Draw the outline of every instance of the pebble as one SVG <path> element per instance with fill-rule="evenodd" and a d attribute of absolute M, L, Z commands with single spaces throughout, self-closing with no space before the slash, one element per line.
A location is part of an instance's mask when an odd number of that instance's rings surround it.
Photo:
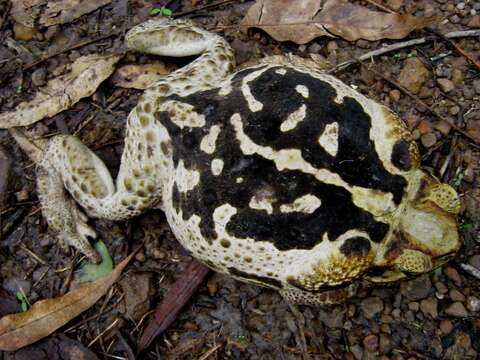
<path fill-rule="evenodd" d="M 39 68 L 32 73 L 32 83 L 36 86 L 41 86 L 45 84 L 46 83 L 47 73 L 46 69 L 44 68 Z"/>
<path fill-rule="evenodd" d="M 342 328 L 344 324 L 345 312 L 347 312 L 341 309 L 338 306 L 333 309 L 328 311 L 326 310 L 320 309 L 318 313 L 318 317 L 327 327 L 334 328 Z"/>
<path fill-rule="evenodd" d="M 389 324 L 387 323 L 382 323 L 380 326 L 381 333 L 382 332 L 387 334 L 391 334 L 391 329 Z"/>
<path fill-rule="evenodd" d="M 474 15 L 467 24 L 468 27 L 475 28 L 480 28 L 480 15 Z"/>
<path fill-rule="evenodd" d="M 409 303 L 408 304 L 408 308 L 414 312 L 417 312 L 419 310 L 420 306 L 421 305 L 417 302 L 411 302 Z"/>
<path fill-rule="evenodd" d="M 404 2 L 404 0 L 387 0 L 387 6 L 391 9 L 396 11 L 400 9 Z"/>
<path fill-rule="evenodd" d="M 327 49 L 329 53 L 335 52 L 338 48 L 338 44 L 334 41 L 329 41 L 327 45 Z"/>
<path fill-rule="evenodd" d="M 460 107 L 456 105 L 453 106 L 449 108 L 449 113 L 454 116 L 458 114 L 460 111 Z"/>
<path fill-rule="evenodd" d="M 450 266 L 447 267 L 443 269 L 443 273 L 451 280 L 455 283 L 456 286 L 461 287 L 462 283 L 461 277 L 460 276 L 457 270 Z"/>
<path fill-rule="evenodd" d="M 474 296 L 468 296 L 466 300 L 467 307 L 469 311 L 473 312 L 477 312 L 480 311 L 480 299 Z"/>
<path fill-rule="evenodd" d="M 400 100 L 401 94 L 399 90 L 397 89 L 393 89 L 395 90 L 391 90 L 389 93 L 390 100 L 394 103 L 398 102 Z"/>
<path fill-rule="evenodd" d="M 440 78 L 436 80 L 438 84 L 442 90 L 442 91 L 447 93 L 455 89 L 455 84 L 451 80 L 444 78 Z"/>
<path fill-rule="evenodd" d="M 135 256 L 135 260 L 139 261 L 140 262 L 144 262 L 146 259 L 146 257 L 144 253 L 140 251 L 141 252 L 138 252 Z"/>
<path fill-rule="evenodd" d="M 449 296 L 452 301 L 457 301 L 461 302 L 465 301 L 465 297 L 461 292 L 456 289 L 451 289 L 449 293 Z"/>
<path fill-rule="evenodd" d="M 425 120 L 421 120 L 417 127 L 417 128 L 420 134 L 422 135 L 427 134 L 432 132 L 432 130 L 431 126 L 429 122 Z"/>
<path fill-rule="evenodd" d="M 480 79 L 476 79 L 474 80 L 473 81 L 473 87 L 476 93 L 476 94 L 480 95 Z"/>
<path fill-rule="evenodd" d="M 452 76 L 451 80 L 455 83 L 453 84 L 459 85 L 463 84 L 464 77 L 463 73 L 460 69 L 456 68 L 452 70 Z"/>
<path fill-rule="evenodd" d="M 440 322 L 439 327 L 442 333 L 442 334 L 446 335 L 450 333 L 452 331 L 454 327 L 451 321 L 446 319 Z"/>
<path fill-rule="evenodd" d="M 478 269 L 480 269 L 480 254 L 479 254 L 472 256 L 469 260 L 470 265 L 471 265 L 477 268 Z"/>
<path fill-rule="evenodd" d="M 363 340 L 363 344 L 366 351 L 370 352 L 374 352 L 378 349 L 379 341 L 377 336 L 373 334 L 369 334 L 371 335 L 367 335 Z"/>
<path fill-rule="evenodd" d="M 461 302 L 454 302 L 445 309 L 445 313 L 448 315 L 456 317 L 467 317 L 468 313 L 464 306 Z"/>
<path fill-rule="evenodd" d="M 400 73 L 398 80 L 399 83 L 413 93 L 418 94 L 422 86 L 429 77 L 429 71 L 418 58 L 414 57 L 406 59 Z"/>
<path fill-rule="evenodd" d="M 156 248 L 155 248 L 153 252 L 153 257 L 158 260 L 161 260 L 166 258 L 166 253 L 160 249 Z"/>
<path fill-rule="evenodd" d="M 29 192 L 27 190 L 23 189 L 15 193 L 15 195 L 17 202 L 21 202 L 26 201 L 29 199 Z"/>
<path fill-rule="evenodd" d="M 420 303 L 420 308 L 423 314 L 432 318 L 432 319 L 436 319 L 438 316 L 438 300 L 433 297 L 428 297 L 430 298 L 423 299 Z"/>
<path fill-rule="evenodd" d="M 452 126 L 449 122 L 445 120 L 441 120 L 435 125 L 435 129 L 439 131 L 443 136 L 447 136 L 450 132 L 452 128 Z"/>
<path fill-rule="evenodd" d="M 212 278 L 210 278 L 207 282 L 207 288 L 209 292 L 210 296 L 214 296 L 217 293 L 218 289 L 218 285 L 216 281 Z"/>
<path fill-rule="evenodd" d="M 428 133 L 430 134 L 425 134 L 420 137 L 420 140 L 422 144 L 425 148 L 429 148 L 435 145 L 437 141 L 437 139 L 434 133 Z"/>
<path fill-rule="evenodd" d="M 456 7 L 457 9 L 461 10 L 465 9 L 465 3 L 463 2 L 461 2 L 457 4 Z"/>
<path fill-rule="evenodd" d="M 385 354 L 390 352 L 392 349 L 392 344 L 391 337 L 383 333 L 381 335 L 380 333 L 379 346 L 380 353 L 381 353 Z"/>
<path fill-rule="evenodd" d="M 435 285 L 435 287 L 440 294 L 446 294 L 448 292 L 448 288 L 441 282 L 436 282 Z"/>
<path fill-rule="evenodd" d="M 308 52 L 311 53 L 319 53 L 321 51 L 322 47 L 321 45 L 316 42 L 313 43 L 313 44 L 308 47 Z"/>
<path fill-rule="evenodd" d="M 400 294 L 404 297 L 409 301 L 417 301 L 427 297 L 431 289 L 431 283 L 430 279 L 428 275 L 424 275 L 408 281 L 401 282 L 400 287 Z"/>
<path fill-rule="evenodd" d="M 458 24 L 461 20 L 461 18 L 456 14 L 452 16 L 449 19 L 450 22 L 454 24 Z"/>
<path fill-rule="evenodd" d="M 382 300 L 378 297 L 369 297 L 364 299 L 363 299 L 361 303 L 361 308 L 365 317 L 368 319 L 372 319 L 385 308 Z"/>

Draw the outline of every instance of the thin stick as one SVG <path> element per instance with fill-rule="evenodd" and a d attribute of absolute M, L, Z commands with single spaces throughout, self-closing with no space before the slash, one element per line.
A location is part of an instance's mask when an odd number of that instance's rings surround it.
<path fill-rule="evenodd" d="M 113 32 L 111 33 L 97 38 L 86 40 L 86 41 L 75 44 L 70 47 L 65 48 L 41 58 L 38 60 L 24 66 L 23 70 L 26 70 L 35 66 L 51 58 L 72 50 L 100 41 L 104 40 L 110 37 L 119 35 L 119 32 Z"/>
<path fill-rule="evenodd" d="M 221 346 L 221 344 L 219 344 L 213 347 L 203 354 L 199 360 L 205 360 L 207 359 L 218 350 Z"/>
<path fill-rule="evenodd" d="M 355 59 L 344 62 L 339 64 L 329 71 L 329 73 L 336 73 L 343 70 L 352 65 L 369 59 L 373 57 L 404 48 L 422 44 L 435 40 L 437 38 L 434 36 L 419 38 L 387 45 L 379 49 L 374 50 L 366 53 Z M 458 31 L 450 32 L 444 35 L 445 38 L 449 39 L 465 37 L 471 37 L 480 36 L 480 30 L 469 30 L 465 31 Z"/>
<path fill-rule="evenodd" d="M 119 319 L 117 318 L 105 329 L 92 340 L 87 346 L 87 348 L 89 348 L 96 342 L 107 332 L 113 328 L 115 326 L 116 326 L 119 321 Z"/>
<path fill-rule="evenodd" d="M 460 266 L 462 269 L 471 275 L 480 280 L 480 270 L 469 264 L 464 263 L 460 264 Z"/>

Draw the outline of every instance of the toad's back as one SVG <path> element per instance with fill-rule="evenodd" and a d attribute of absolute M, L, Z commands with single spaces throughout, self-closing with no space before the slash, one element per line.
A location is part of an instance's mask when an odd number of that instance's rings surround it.
<path fill-rule="evenodd" d="M 396 212 L 404 197 L 408 184 L 404 174 L 416 166 L 416 159 L 407 140 L 398 137 L 405 132 L 399 121 L 390 121 L 384 108 L 358 94 L 331 76 L 306 71 L 300 67 L 270 64 L 245 69 L 231 76 L 217 88 L 184 96 L 170 95 L 156 112 L 156 119 L 166 128 L 171 140 L 168 146 L 172 161 L 172 175 L 164 190 L 164 206 L 175 234 L 187 248 L 218 270 L 280 286 L 289 274 L 288 268 L 300 270 L 319 254 L 326 259 L 340 250 L 347 257 L 367 254 L 390 233 L 390 221 L 378 215 Z M 389 151 L 382 157 L 377 152 L 388 147 Z M 380 131 L 382 140 L 375 143 L 375 137 Z M 354 272 L 362 272 L 361 260 Z M 371 119 L 381 114 L 381 119 Z"/>

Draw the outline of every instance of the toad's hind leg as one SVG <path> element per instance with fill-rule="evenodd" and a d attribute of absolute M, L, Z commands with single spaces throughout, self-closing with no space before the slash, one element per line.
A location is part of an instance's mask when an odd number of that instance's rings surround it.
<path fill-rule="evenodd" d="M 160 20 L 147 22 L 134 28 L 127 34 L 127 45 L 141 51 L 160 55 L 183 56 L 202 54 L 195 61 L 169 75 L 146 91 L 128 117 L 126 126 L 125 145 L 118 177 L 115 185 L 105 164 L 89 149 L 73 136 L 56 136 L 40 146 L 33 144 L 25 137 L 12 133 L 19 144 L 38 165 L 38 192 L 43 214 L 51 228 L 59 233 L 59 237 L 66 243 L 75 247 L 95 262 L 100 259 L 89 243 L 87 236 L 95 237 L 95 232 L 86 225 L 86 216 L 78 210 L 72 198 L 91 216 L 115 220 L 124 220 L 136 215 L 155 205 L 161 200 L 162 184 L 171 172 L 168 145 L 170 139 L 166 130 L 155 118 L 155 114 L 166 96 L 173 94 L 184 95 L 203 89 L 214 87 L 229 72 L 233 69 L 233 55 L 228 43 L 220 37 L 198 28 L 185 21 Z"/>

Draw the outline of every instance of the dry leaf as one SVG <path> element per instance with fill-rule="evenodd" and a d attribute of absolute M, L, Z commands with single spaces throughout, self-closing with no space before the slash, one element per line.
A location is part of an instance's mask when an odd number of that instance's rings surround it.
<path fill-rule="evenodd" d="M 162 62 L 154 62 L 156 63 L 137 65 L 125 65 L 118 68 L 112 76 L 111 81 L 117 86 L 125 88 L 133 88 L 141 90 L 148 88 L 174 70 L 175 67 L 171 66 L 167 66 Z"/>
<path fill-rule="evenodd" d="M 11 15 L 16 22 L 22 24 L 27 27 L 31 28 L 35 28 L 35 21 L 39 14 L 41 9 L 41 6 L 45 4 L 47 0 L 16 0 L 11 2 L 12 6 L 10 12 Z"/>
<path fill-rule="evenodd" d="M 284 0 L 259 0 L 250 8 L 241 24 L 243 30 L 253 27 L 261 28 L 278 41 L 292 41 L 299 44 L 304 44 L 320 36 L 338 36 L 350 41 L 361 39 L 373 41 L 385 38 L 392 39 L 399 39 L 404 37 L 414 30 L 423 28 L 432 25 L 437 19 L 372 11 L 365 7 L 349 3 L 343 0 L 327 0 L 322 7 L 322 0 L 302 0 L 298 1 Z"/>
<path fill-rule="evenodd" d="M 83 15 L 91 12 L 107 4 L 111 3 L 112 0 L 94 0 L 96 1 L 88 0 L 58 0 L 54 1 L 49 1 L 47 5 L 47 9 L 41 17 L 39 23 L 47 27 L 54 25 L 67 23 Z"/>
<path fill-rule="evenodd" d="M 31 101 L 20 103 L 14 110 L 0 114 L 0 129 L 22 126 L 28 126 L 46 117 L 51 117 L 64 110 L 69 108 L 83 97 L 87 97 L 94 93 L 100 83 L 110 76 L 114 70 L 115 64 L 120 60 L 122 56 L 116 55 L 110 55 L 106 56 L 94 54 L 78 58 L 72 65 L 69 73 L 57 77 L 49 81 L 46 86 L 42 88 Z"/>
<path fill-rule="evenodd" d="M 107 276 L 103 277 L 92 283 L 80 287 L 60 297 L 38 301 L 26 312 L 8 315 L 0 319 L 0 350 L 7 351 L 14 351 L 37 341 L 47 336 L 63 325 L 89 308 L 94 304 L 107 292 L 110 287 L 117 279 L 134 254 L 132 254 L 125 259 Z"/>

